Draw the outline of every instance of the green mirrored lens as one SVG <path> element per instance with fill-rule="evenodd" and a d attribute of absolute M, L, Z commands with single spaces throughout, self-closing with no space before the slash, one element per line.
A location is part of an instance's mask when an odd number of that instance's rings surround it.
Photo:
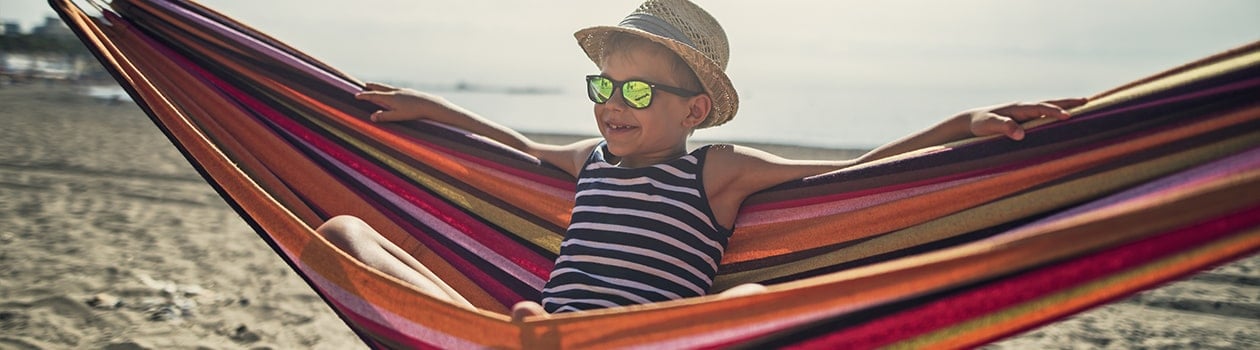
<path fill-rule="evenodd" d="M 602 77 L 594 77 L 588 80 L 588 87 L 590 90 L 590 94 L 595 103 L 603 103 L 610 99 L 613 92 L 613 84 L 609 79 Z"/>
<path fill-rule="evenodd" d="M 645 108 L 651 103 L 652 95 L 652 89 L 650 85 L 644 82 L 638 81 L 628 81 L 622 87 L 622 93 L 627 104 L 635 108 Z"/>

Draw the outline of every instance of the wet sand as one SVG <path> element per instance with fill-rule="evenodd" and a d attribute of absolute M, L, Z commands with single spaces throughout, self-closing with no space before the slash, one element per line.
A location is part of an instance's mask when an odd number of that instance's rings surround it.
<path fill-rule="evenodd" d="M 364 348 L 361 342 L 334 314 L 215 193 L 139 109 L 130 102 L 112 103 L 75 94 L 68 86 L 0 86 L 0 190 L 0 349 L 108 348 L 113 349 L 221 348 L 278 349 L 306 348 L 329 349 Z M 1067 348 L 1260 348 L 1260 256 L 1254 256 L 991 345 L 1000 349 Z M 767 145 L 756 145 L 775 153 L 794 158 L 846 158 L 857 151 Z"/>

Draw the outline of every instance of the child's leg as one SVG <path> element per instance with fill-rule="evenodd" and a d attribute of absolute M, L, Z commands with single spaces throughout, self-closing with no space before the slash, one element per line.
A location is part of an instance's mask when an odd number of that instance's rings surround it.
<path fill-rule="evenodd" d="M 766 288 L 764 285 L 756 283 L 745 283 L 718 293 L 719 297 L 723 299 L 760 294 L 765 292 Z"/>
<path fill-rule="evenodd" d="M 365 264 L 416 286 L 426 293 L 443 300 L 447 300 L 457 305 L 471 309 L 475 308 L 472 304 L 409 254 L 382 236 L 374 229 L 360 219 L 350 216 L 337 216 L 327 221 L 316 230 L 333 244 Z"/>

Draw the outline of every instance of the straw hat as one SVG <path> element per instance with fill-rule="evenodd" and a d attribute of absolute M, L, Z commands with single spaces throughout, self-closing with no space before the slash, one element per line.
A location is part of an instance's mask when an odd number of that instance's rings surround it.
<path fill-rule="evenodd" d="M 686 0 L 648 0 L 616 26 L 598 26 L 581 29 L 574 34 L 578 42 L 590 59 L 599 65 L 606 42 L 613 33 L 626 33 L 641 37 L 660 44 L 674 52 L 683 59 L 696 75 L 713 101 L 713 107 L 707 119 L 696 128 L 706 128 L 723 124 L 733 118 L 738 108 L 738 96 L 728 76 L 724 73 L 729 57 L 729 45 L 724 31 L 715 18 L 698 6 Z"/>

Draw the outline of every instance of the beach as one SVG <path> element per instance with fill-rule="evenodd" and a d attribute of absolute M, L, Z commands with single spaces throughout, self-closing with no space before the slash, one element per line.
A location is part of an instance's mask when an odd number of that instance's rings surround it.
<path fill-rule="evenodd" d="M 65 348 L 118 349 L 354 349 L 366 347 L 323 302 L 217 194 L 133 102 L 88 97 L 69 85 L 35 84 L 0 87 L 0 198 L 0 349 L 61 349 Z M 1190 348 L 1225 349 L 1260 348 L 1260 254 L 1240 260 L 987 346 L 994 349 Z M 777 145 L 755 145 L 774 153 L 793 158 L 837 159 L 855 156 L 859 151 Z M 548 140 L 569 140 L 571 135 L 537 135 Z"/>

